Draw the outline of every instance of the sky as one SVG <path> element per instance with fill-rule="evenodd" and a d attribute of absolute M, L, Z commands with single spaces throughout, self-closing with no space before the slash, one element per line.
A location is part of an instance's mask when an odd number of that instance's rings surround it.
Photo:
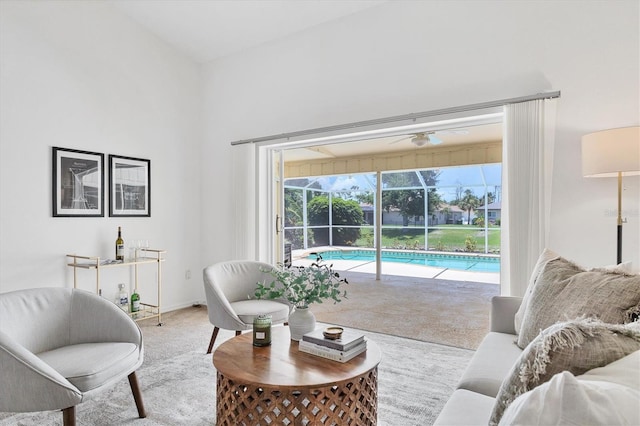
<path fill-rule="evenodd" d="M 496 164 L 450 167 L 438 169 L 440 173 L 438 177 L 437 191 L 445 201 L 453 201 L 456 196 L 456 190 L 459 186 L 463 191 L 468 188 L 477 196 L 484 196 L 484 184 L 486 183 L 488 192 L 500 193 L 502 164 Z M 317 178 L 308 178 L 312 182 L 317 182 L 325 191 L 341 191 L 358 189 L 364 191 L 375 190 L 376 179 L 374 174 L 368 173 L 366 174 L 357 174 L 333 176 L 325 176 Z M 284 181 L 286 187 L 295 182 L 299 183 L 300 179 Z"/>

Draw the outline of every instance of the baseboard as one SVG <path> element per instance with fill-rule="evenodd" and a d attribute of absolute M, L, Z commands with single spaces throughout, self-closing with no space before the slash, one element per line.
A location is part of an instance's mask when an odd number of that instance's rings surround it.
<path fill-rule="evenodd" d="M 161 310 L 162 314 L 177 310 L 192 307 L 199 307 L 206 308 L 206 302 L 202 301 L 195 301 L 191 302 L 188 302 L 180 304 L 165 306 L 164 305 Z"/>

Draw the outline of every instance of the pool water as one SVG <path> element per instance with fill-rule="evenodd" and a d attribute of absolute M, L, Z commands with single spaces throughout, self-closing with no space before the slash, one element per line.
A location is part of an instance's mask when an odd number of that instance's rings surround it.
<path fill-rule="evenodd" d="M 477 272 L 500 272 L 500 257 L 492 257 L 468 255 L 456 255 L 413 252 L 388 251 L 384 250 L 381 255 L 382 262 L 392 262 L 427 266 L 457 270 Z M 324 251 L 320 253 L 324 261 L 335 260 L 345 260 L 369 262 L 374 262 L 376 257 L 376 252 L 373 250 L 333 250 L 329 251 Z M 310 255 L 309 258 L 315 259 L 315 255 Z"/>

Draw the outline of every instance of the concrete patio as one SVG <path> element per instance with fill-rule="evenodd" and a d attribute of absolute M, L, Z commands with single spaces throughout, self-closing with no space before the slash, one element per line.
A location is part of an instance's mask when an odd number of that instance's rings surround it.
<path fill-rule="evenodd" d="M 475 349 L 489 329 L 490 311 L 490 301 L 492 297 L 500 294 L 499 273 L 465 271 L 395 262 L 382 262 L 382 280 L 375 280 L 376 264 L 372 261 L 342 260 L 333 259 L 325 261 L 350 282 L 344 287 L 349 297 L 336 305 L 330 301 L 313 305 L 312 309 L 318 321 L 464 348 Z M 297 266 L 307 266 L 314 261 L 305 256 L 309 253 L 299 252 L 294 254 L 293 264 Z"/>

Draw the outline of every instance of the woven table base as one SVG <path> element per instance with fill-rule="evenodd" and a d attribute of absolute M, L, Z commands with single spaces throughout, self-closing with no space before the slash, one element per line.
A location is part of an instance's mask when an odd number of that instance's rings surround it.
<path fill-rule="evenodd" d="M 361 375 L 326 387 L 307 389 L 284 388 L 239 384 L 217 372 L 217 425 L 222 426 L 295 425 L 352 425 L 373 426 L 377 424 L 377 367 Z"/>

